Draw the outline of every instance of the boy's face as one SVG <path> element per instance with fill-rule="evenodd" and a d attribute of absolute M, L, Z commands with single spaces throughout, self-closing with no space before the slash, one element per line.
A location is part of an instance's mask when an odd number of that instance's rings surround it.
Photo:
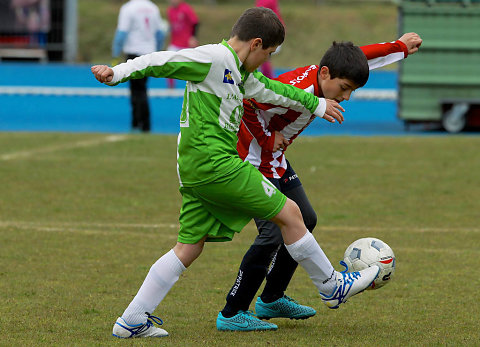
<path fill-rule="evenodd" d="M 327 66 L 322 66 L 318 74 L 318 80 L 320 92 L 324 98 L 336 100 L 339 103 L 345 100 L 349 100 L 352 92 L 358 88 L 358 87 L 355 83 L 348 79 L 342 78 L 331 78 L 329 70 Z"/>
<path fill-rule="evenodd" d="M 250 53 L 247 57 L 243 63 L 244 67 L 248 72 L 252 72 L 269 59 L 272 53 L 275 52 L 278 46 L 275 46 L 264 49 L 263 48 L 261 39 L 253 39 L 250 45 Z"/>

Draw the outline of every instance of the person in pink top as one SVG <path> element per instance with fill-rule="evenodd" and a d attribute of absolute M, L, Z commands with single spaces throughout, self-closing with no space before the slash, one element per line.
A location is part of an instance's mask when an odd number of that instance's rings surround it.
<path fill-rule="evenodd" d="M 285 27 L 285 23 L 281 16 L 279 7 L 278 0 L 256 0 L 255 5 L 257 7 L 263 7 L 271 9 L 277 16 Z M 260 70 L 262 74 L 269 78 L 273 78 L 275 77 L 272 65 L 270 61 L 270 59 L 263 64 L 261 65 Z M 275 53 L 278 53 L 280 50 L 280 46 Z"/>
<path fill-rule="evenodd" d="M 281 22 L 285 25 L 285 24 L 280 14 L 279 6 L 278 4 L 278 0 L 256 0 L 255 6 L 258 7 L 262 7 L 269 8 L 277 15 Z"/>
<path fill-rule="evenodd" d="M 182 0 L 170 0 L 170 5 L 167 9 L 167 16 L 170 26 L 170 44 L 167 50 L 176 51 L 187 48 L 193 48 L 198 46 L 198 42 L 196 35 L 199 23 L 198 18 L 193 8 L 189 4 Z M 167 79 L 168 87 L 170 88 L 174 88 L 175 79 Z"/>

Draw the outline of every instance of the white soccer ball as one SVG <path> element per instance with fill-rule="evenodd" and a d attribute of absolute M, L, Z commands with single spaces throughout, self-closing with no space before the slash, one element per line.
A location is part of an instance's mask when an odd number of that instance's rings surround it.
<path fill-rule="evenodd" d="M 375 238 L 369 237 L 356 240 L 350 245 L 347 248 L 344 255 L 344 260 L 348 267 L 348 271 L 359 271 L 373 265 L 377 265 L 381 268 L 379 274 L 371 286 L 371 289 L 377 289 L 389 283 L 395 271 L 395 256 L 393 250 L 384 242 Z"/>

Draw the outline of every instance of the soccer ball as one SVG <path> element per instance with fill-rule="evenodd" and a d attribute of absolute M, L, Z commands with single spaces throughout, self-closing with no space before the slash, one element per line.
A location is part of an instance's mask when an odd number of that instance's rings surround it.
<path fill-rule="evenodd" d="M 344 255 L 344 262 L 347 264 L 349 271 L 360 271 L 372 265 L 377 265 L 381 268 L 379 274 L 371 286 L 371 289 L 377 289 L 389 283 L 395 271 L 395 255 L 391 248 L 384 242 L 375 238 L 368 237 L 356 240 L 349 246 L 347 248 Z"/>

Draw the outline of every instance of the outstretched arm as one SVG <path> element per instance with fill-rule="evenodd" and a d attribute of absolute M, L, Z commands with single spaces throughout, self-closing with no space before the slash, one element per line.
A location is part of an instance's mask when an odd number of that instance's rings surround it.
<path fill-rule="evenodd" d="M 143 55 L 111 68 L 104 65 L 100 65 L 92 67 L 92 72 L 98 81 L 112 85 L 116 85 L 127 81 L 131 79 L 137 79 L 149 76 L 154 77 L 165 77 L 197 82 L 201 82 L 208 75 L 214 56 L 207 46 L 202 46 L 194 49 L 185 49 L 177 52 L 169 51 L 156 52 Z"/>
<path fill-rule="evenodd" d="M 418 34 L 414 33 L 408 33 L 401 36 L 398 40 L 390 42 L 373 44 L 360 47 L 366 56 L 367 57 L 370 70 L 382 67 L 388 65 L 406 58 L 409 54 L 413 54 L 418 51 L 418 47 L 422 44 L 422 40 Z"/>

